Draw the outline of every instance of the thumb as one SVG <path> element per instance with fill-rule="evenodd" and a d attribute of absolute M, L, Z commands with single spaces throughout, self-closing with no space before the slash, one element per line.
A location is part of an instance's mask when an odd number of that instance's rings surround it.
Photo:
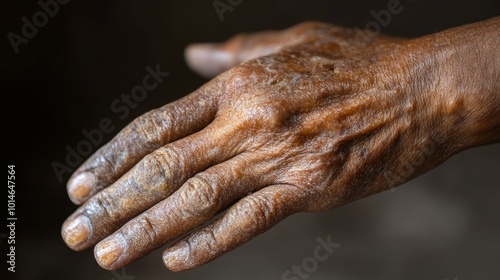
<path fill-rule="evenodd" d="M 249 34 L 239 34 L 222 43 L 199 43 L 188 45 L 185 51 L 185 58 L 190 68 L 202 76 L 209 78 L 213 77 L 235 66 L 244 61 L 276 52 L 283 48 L 303 41 L 310 30 L 324 27 L 324 25 L 319 23 L 303 23 L 287 29 L 279 31 L 267 31 Z"/>

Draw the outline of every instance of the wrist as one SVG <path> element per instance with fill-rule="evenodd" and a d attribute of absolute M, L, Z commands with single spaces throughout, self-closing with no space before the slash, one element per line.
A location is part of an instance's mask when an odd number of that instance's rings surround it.
<path fill-rule="evenodd" d="M 498 32 L 500 25 L 500 17 L 494 19 L 445 31 L 417 39 L 419 45 L 424 46 L 419 51 L 424 61 L 419 63 L 423 66 L 427 80 L 415 82 L 428 85 L 427 92 L 428 104 L 432 104 L 430 111 L 432 119 L 439 131 L 432 132 L 446 135 L 446 144 L 452 154 L 471 147 L 500 141 L 500 58 L 497 54 L 496 48 L 500 43 Z"/>

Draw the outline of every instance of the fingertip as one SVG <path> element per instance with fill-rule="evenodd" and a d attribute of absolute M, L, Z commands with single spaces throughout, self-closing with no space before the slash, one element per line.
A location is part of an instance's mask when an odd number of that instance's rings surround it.
<path fill-rule="evenodd" d="M 124 254 L 125 250 L 126 243 L 122 235 L 118 233 L 107 238 L 96 245 L 94 249 L 94 255 L 95 259 L 100 266 L 105 269 L 109 270 L 113 270 L 117 269 L 121 267 L 120 260 Z"/>
<path fill-rule="evenodd" d="M 67 184 L 67 189 L 69 197 L 73 203 L 79 205 L 86 201 L 91 194 L 92 190 L 96 188 L 96 179 L 94 174 L 90 172 L 83 172 L 75 176 L 70 179 Z"/>
<path fill-rule="evenodd" d="M 181 241 L 169 248 L 164 251 L 162 257 L 164 265 L 171 271 L 176 272 L 183 271 L 192 268 L 193 264 L 189 260 L 190 252 L 190 248 L 186 241 Z"/>
<path fill-rule="evenodd" d="M 184 55 L 187 63 L 190 68 L 202 76 L 207 78 L 211 78 L 224 71 L 234 66 L 237 62 L 234 53 L 221 48 L 221 44 L 211 43 L 198 43 L 194 44 L 191 44 L 186 47 Z"/>
<path fill-rule="evenodd" d="M 85 249 L 85 243 L 89 238 L 91 234 L 92 230 L 92 226 L 89 219 L 85 215 L 80 215 L 76 217 L 71 217 L 65 221 L 62 227 L 61 232 L 62 237 L 67 246 L 76 251 L 79 251 Z"/>

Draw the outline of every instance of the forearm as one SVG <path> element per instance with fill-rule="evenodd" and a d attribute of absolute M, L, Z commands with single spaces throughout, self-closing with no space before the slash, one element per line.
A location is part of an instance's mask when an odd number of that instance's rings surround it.
<path fill-rule="evenodd" d="M 438 94 L 444 115 L 444 119 L 447 119 L 450 126 L 450 130 L 454 132 L 455 152 L 472 147 L 500 141 L 500 57 L 497 52 L 500 44 L 500 16 L 489 20 L 448 30 L 425 38 L 434 46 L 434 50 L 437 54 L 438 88 L 442 91 Z"/>

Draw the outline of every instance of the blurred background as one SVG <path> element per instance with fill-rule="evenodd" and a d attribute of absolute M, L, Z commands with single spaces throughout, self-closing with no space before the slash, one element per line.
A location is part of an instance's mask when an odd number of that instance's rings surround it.
<path fill-rule="evenodd" d="M 242 247 L 201 268 L 179 273 L 172 273 L 163 267 L 159 250 L 115 273 L 101 269 L 94 260 L 92 250 L 76 253 L 67 248 L 60 237 L 61 223 L 77 208 L 67 199 L 65 184 L 71 173 L 64 173 L 60 182 L 52 166 L 54 161 L 64 164 L 67 146 L 74 149 L 85 137 L 81 130 L 97 129 L 102 118 L 109 118 L 115 126 L 114 131 L 103 135 L 107 142 L 122 128 L 140 114 L 184 96 L 207 81 L 189 70 L 183 58 L 184 47 L 191 42 L 223 41 L 236 33 L 285 28 L 306 20 L 324 21 L 350 27 L 363 28 L 374 19 L 370 12 L 386 9 L 389 0 L 373 1 L 247 0 L 162 1 L 158 0 L 134 1 L 69 1 L 48 19 L 33 37 L 19 44 L 17 55 L 9 41 L 9 31 L 22 36 L 23 16 L 32 22 L 34 14 L 42 9 L 37 1 L 1 1 L 2 39 L 1 87 L 6 128 L 3 135 L 7 142 L 5 151 L 7 164 L 16 164 L 17 215 L 16 242 L 16 273 L 0 274 L 12 279 L 137 279 L 281 279 L 285 271 L 311 257 L 318 244 L 317 237 L 341 244 L 326 261 L 318 262 L 314 270 L 300 278 L 283 279 L 430 279 L 500 279 L 500 206 L 500 144 L 464 151 L 436 169 L 398 188 L 323 213 L 295 215 Z M 414 37 L 500 15 L 499 1 L 494 0 L 458 1 L 400 0 L 403 12 L 392 16 L 390 23 L 380 31 L 390 35 Z M 122 120 L 111 109 L 111 103 L 141 83 L 147 67 L 157 65 L 170 75 Z M 7 253 L 5 234 L 7 230 L 3 225 L 0 233 L 3 259 Z M 213 3 L 220 7 L 227 5 L 232 8 L 219 15 Z M 6 271 L 7 266 L 4 260 L 2 270 Z"/>

